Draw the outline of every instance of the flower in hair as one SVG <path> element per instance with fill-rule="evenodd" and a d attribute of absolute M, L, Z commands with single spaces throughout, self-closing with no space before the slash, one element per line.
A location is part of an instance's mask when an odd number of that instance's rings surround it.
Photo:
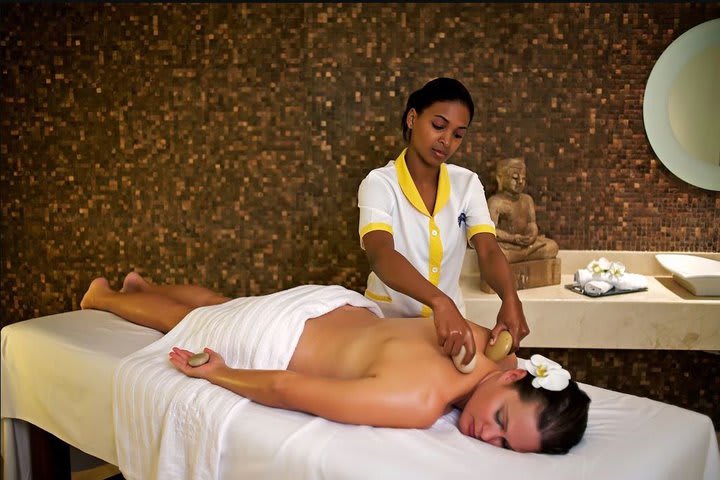
<path fill-rule="evenodd" d="M 535 377 L 532 382 L 533 387 L 537 388 L 541 387 L 553 391 L 562 391 L 569 383 L 570 377 L 570 373 L 564 369 L 557 363 L 539 354 L 531 355 L 530 359 L 526 364 L 526 370 Z"/>

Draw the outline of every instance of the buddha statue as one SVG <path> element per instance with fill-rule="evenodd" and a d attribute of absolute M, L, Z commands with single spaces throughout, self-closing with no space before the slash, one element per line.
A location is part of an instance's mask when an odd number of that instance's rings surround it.
<path fill-rule="evenodd" d="M 534 201 L 530 195 L 523 193 L 526 183 L 526 166 L 524 160 L 520 158 L 511 158 L 498 161 L 496 169 L 496 177 L 498 185 L 498 192 L 489 198 L 488 204 L 491 217 L 496 226 L 497 240 L 509 263 L 514 263 L 531 260 L 551 259 L 557 256 L 559 249 L 557 242 L 539 234 L 536 218 Z"/>

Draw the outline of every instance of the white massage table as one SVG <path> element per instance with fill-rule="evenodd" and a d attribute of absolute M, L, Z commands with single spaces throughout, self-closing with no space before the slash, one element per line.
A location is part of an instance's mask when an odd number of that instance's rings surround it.
<path fill-rule="evenodd" d="M 242 415 L 229 425 L 221 450 L 221 479 L 238 479 L 416 479 L 485 478 L 556 480 L 571 479 L 691 479 L 717 480 L 720 476 L 720 456 L 713 426 L 710 417 L 660 402 L 581 384 L 592 400 L 585 439 L 567 455 L 559 456 L 517 453 L 500 449 L 461 435 L 454 425 L 458 412 L 443 417 L 429 430 L 406 430 L 343 425 L 297 412 L 285 411 L 247 402 Z M 24 420 L 52 434 L 71 445 L 111 464 L 118 465 L 113 428 L 112 385 L 114 370 L 120 359 L 160 338 L 160 333 L 125 321 L 109 313 L 94 311 L 75 311 L 16 323 L 2 328 L 2 399 L 4 480 L 26 479 L 29 466 Z"/>

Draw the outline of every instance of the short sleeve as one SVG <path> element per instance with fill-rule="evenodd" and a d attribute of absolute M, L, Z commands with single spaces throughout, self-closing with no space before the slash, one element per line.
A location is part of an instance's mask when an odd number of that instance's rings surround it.
<path fill-rule="evenodd" d="M 364 250 L 363 237 L 369 232 L 379 230 L 386 231 L 393 235 L 392 222 L 392 214 L 395 202 L 391 187 L 384 182 L 383 179 L 371 172 L 360 184 L 358 192 L 359 222 L 359 229 L 360 245 Z"/>
<path fill-rule="evenodd" d="M 473 174 L 472 178 L 469 185 L 469 191 L 468 202 L 465 210 L 467 230 L 466 229 L 468 241 L 477 233 L 491 233 L 495 236 L 495 225 L 490 216 L 488 205 L 485 195 L 484 188 L 477 175 Z"/>

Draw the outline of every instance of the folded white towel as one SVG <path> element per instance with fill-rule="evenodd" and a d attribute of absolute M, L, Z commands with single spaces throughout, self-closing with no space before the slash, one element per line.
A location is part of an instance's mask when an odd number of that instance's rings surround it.
<path fill-rule="evenodd" d="M 603 294 L 607 292 L 613 288 L 613 284 L 600 280 L 592 280 L 585 283 L 583 287 L 584 292 L 588 295 L 593 296 L 598 296 Z"/>
<path fill-rule="evenodd" d="M 646 277 L 640 274 L 626 273 L 615 276 L 608 272 L 596 273 L 590 271 L 586 269 L 580 269 L 575 272 L 574 277 L 574 282 L 587 291 L 587 286 L 588 282 L 602 282 L 607 283 L 618 290 L 634 290 L 643 288 L 647 288 L 648 283 Z M 598 285 L 594 285 L 591 289 L 597 289 Z"/>
<path fill-rule="evenodd" d="M 178 480 L 214 480 L 219 478 L 220 453 L 226 426 L 238 406 L 249 400 L 201 379 L 190 378 L 177 371 L 168 360 L 168 353 L 175 345 L 197 352 L 208 346 L 222 355 L 228 365 L 235 368 L 270 369 L 286 369 L 297 345 L 306 320 L 322 315 L 344 305 L 363 307 L 383 316 L 376 304 L 359 293 L 337 286 L 307 285 L 265 296 L 240 298 L 218 305 L 195 309 L 165 336 L 154 343 L 122 359 L 115 373 L 114 392 L 114 418 L 118 463 L 122 475 L 129 480 L 173 479 Z"/>
<path fill-rule="evenodd" d="M 585 269 L 580 269 L 575 272 L 574 277 L 574 282 L 580 286 L 584 288 L 585 284 L 590 281 L 602 281 L 610 283 L 610 279 L 611 275 L 607 272 L 601 273 L 594 273 L 589 270 Z"/>
<path fill-rule="evenodd" d="M 648 284 L 647 279 L 644 275 L 629 273 L 625 273 L 618 277 L 613 280 L 613 284 L 617 290 L 634 290 L 636 289 L 647 288 Z"/>

